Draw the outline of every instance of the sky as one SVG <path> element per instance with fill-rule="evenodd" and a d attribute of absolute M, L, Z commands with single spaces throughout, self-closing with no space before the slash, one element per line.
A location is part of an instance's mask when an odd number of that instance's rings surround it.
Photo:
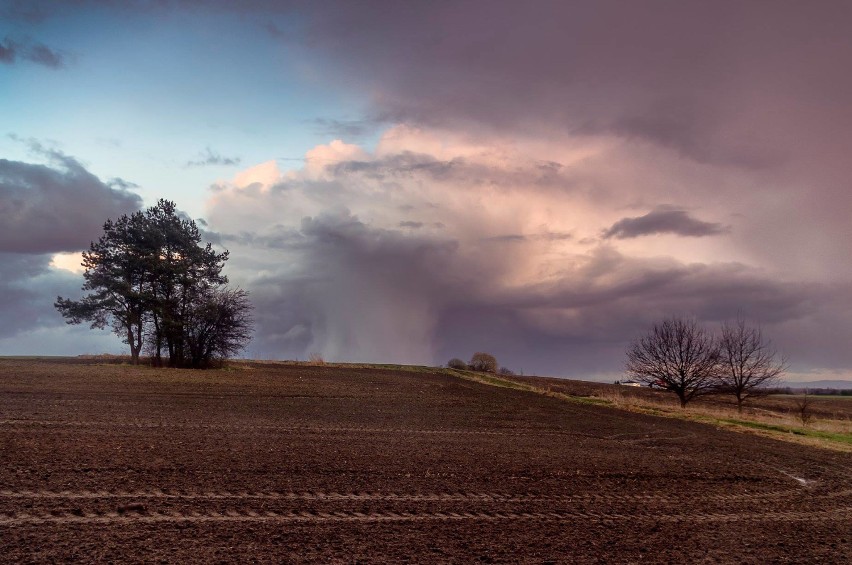
<path fill-rule="evenodd" d="M 712 328 L 739 315 L 758 325 L 790 362 L 789 380 L 852 379 L 852 185 L 852 73 L 852 4 L 841 1 L 518 1 L 352 2 L 86 1 L 0 1 L 0 355 L 68 355 L 122 352 L 126 347 L 111 333 L 66 324 L 52 306 L 56 296 L 81 297 L 80 253 L 99 236 L 104 221 L 169 198 L 203 227 L 206 239 L 231 252 L 226 271 L 233 285 L 249 290 L 257 324 L 246 357 L 301 360 L 316 352 L 329 361 L 437 364 L 485 350 L 515 372 L 603 380 L 621 377 L 627 344 L 664 316 L 691 316 Z"/>

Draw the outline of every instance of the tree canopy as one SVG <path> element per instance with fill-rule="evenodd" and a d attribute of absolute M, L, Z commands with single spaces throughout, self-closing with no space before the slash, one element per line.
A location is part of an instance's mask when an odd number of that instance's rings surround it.
<path fill-rule="evenodd" d="M 719 339 L 720 359 L 719 387 L 721 392 L 733 394 L 736 398 L 738 410 L 742 411 L 743 403 L 750 399 L 768 394 L 772 387 L 779 383 L 781 374 L 786 370 L 786 361 L 776 351 L 769 340 L 764 337 L 760 326 L 749 326 L 744 319 L 739 318 L 734 322 L 727 322 L 723 325 Z"/>
<path fill-rule="evenodd" d="M 650 332 L 633 342 L 627 352 L 627 370 L 629 375 L 638 382 L 659 387 L 674 392 L 678 397 L 683 408 L 693 397 L 711 392 L 715 386 L 718 373 L 719 347 L 712 335 L 703 329 L 694 319 L 676 318 L 668 318 L 654 325 Z"/>
<path fill-rule="evenodd" d="M 498 369 L 498 364 L 496 358 L 490 354 L 482 352 L 477 352 L 473 354 L 468 365 L 471 370 L 485 372 L 490 372 L 495 373 Z"/>
<path fill-rule="evenodd" d="M 683 407 L 696 396 L 711 393 L 733 394 L 736 398 L 738 410 L 742 411 L 743 403 L 749 399 L 770 393 L 772 386 L 777 385 L 781 374 L 787 369 L 786 359 L 779 357 L 769 340 L 765 339 L 759 326 L 750 325 L 739 317 L 736 322 L 725 322 L 717 336 L 706 330 L 693 319 L 673 317 L 657 322 L 650 331 L 633 342 L 627 351 L 627 372 L 635 381 L 675 392 Z"/>
<path fill-rule="evenodd" d="M 90 292 L 78 301 L 58 297 L 55 306 L 71 325 L 90 321 L 92 328 L 102 328 L 109 324 L 117 335 L 130 347 L 132 362 L 137 363 L 144 346 L 149 351 L 155 364 L 164 364 L 164 353 L 170 366 L 205 368 L 215 361 L 237 353 L 249 341 L 252 324 L 250 303 L 246 291 L 227 288 L 228 279 L 222 272 L 229 252 L 216 252 L 210 243 L 203 244 L 201 232 L 194 221 L 179 214 L 174 201 L 160 200 L 154 207 L 105 222 L 103 235 L 83 254 L 84 280 L 83 290 Z"/>

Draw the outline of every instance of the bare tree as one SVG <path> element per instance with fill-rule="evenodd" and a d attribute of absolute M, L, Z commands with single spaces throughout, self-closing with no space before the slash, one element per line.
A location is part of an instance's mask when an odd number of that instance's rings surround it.
<path fill-rule="evenodd" d="M 732 394 L 737 398 L 737 409 L 741 412 L 743 404 L 746 400 L 768 394 L 772 386 L 777 385 L 780 375 L 786 370 L 786 363 L 783 358 L 779 359 L 776 351 L 769 340 L 765 339 L 759 326 L 749 326 L 743 319 L 739 318 L 734 322 L 726 322 L 722 327 L 719 343 L 720 351 L 720 360 L 719 387 L 721 391 Z"/>
<path fill-rule="evenodd" d="M 655 324 L 650 332 L 633 342 L 627 352 L 627 371 L 634 380 L 649 385 L 653 385 L 673 392 L 678 396 L 682 408 L 695 397 L 712 391 L 718 374 L 719 350 L 714 338 L 693 319 L 678 318 L 672 317 Z"/>
<path fill-rule="evenodd" d="M 208 368 L 239 352 L 251 338 L 252 328 L 251 305 L 248 299 L 248 293 L 241 289 L 214 288 L 206 290 L 202 296 L 197 297 L 188 309 L 185 317 L 185 331 L 186 351 L 188 355 L 188 366 L 195 368 Z"/>

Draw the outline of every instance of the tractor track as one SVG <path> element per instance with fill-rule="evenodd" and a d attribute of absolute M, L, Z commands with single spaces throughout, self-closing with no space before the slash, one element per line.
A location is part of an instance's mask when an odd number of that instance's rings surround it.
<path fill-rule="evenodd" d="M 140 420 L 119 422 L 88 421 L 26 420 L 5 419 L 0 421 L 0 428 L 6 431 L 25 431 L 35 428 L 59 429 L 63 428 L 142 429 L 146 430 L 154 429 L 216 430 L 234 432 L 250 432 L 265 433 L 269 432 L 290 433 L 363 433 L 386 434 L 478 436 L 510 436 L 514 437 L 536 435 L 584 437 L 595 439 L 606 439 L 596 435 L 574 432 L 549 429 L 523 428 L 500 430 L 483 430 L 452 428 L 422 428 L 359 426 L 347 426 L 296 424 L 287 425 L 273 424 L 252 424 L 248 425 L 232 424 Z"/>
<path fill-rule="evenodd" d="M 288 424 L 233 424 L 194 422 L 178 422 L 166 420 L 134 420 L 118 422 L 110 421 L 70 420 L 2 419 L 0 423 L 0 430 L 15 432 L 25 432 L 32 429 L 45 428 L 58 431 L 65 429 L 86 428 L 90 430 L 129 429 L 149 430 L 170 429 L 221 431 L 243 433 L 347 433 L 470 436 L 523 437 L 537 436 L 574 437 L 616 442 L 640 444 L 658 441 L 669 442 L 676 442 L 692 439 L 696 434 L 686 434 L 674 436 L 658 435 L 664 432 L 653 430 L 628 434 L 602 435 L 566 430 L 535 428 L 492 429 L 432 428 L 365 426 L 345 426 L 327 425 L 305 422 L 295 422 Z"/>
<path fill-rule="evenodd" d="M 700 523 L 737 522 L 806 522 L 845 521 L 852 518 L 852 506 L 809 512 L 798 511 L 676 514 L 666 513 L 618 513 L 577 510 L 541 512 L 457 511 L 422 512 L 400 511 L 384 511 L 362 512 L 345 510 L 337 511 L 313 511 L 309 510 L 280 512 L 257 509 L 232 509 L 221 512 L 214 511 L 128 512 L 86 512 L 81 510 L 28 513 L 21 512 L 0 514 L 0 526 L 145 523 L 206 522 L 270 522 L 274 523 L 363 522 L 454 521 L 462 520 L 481 521 L 574 521 L 578 520 L 603 522 L 642 521 L 673 523 L 686 522 Z"/>
<path fill-rule="evenodd" d="M 661 493 L 644 492 L 632 493 L 606 492 L 591 492 L 564 494 L 453 491 L 425 492 L 324 491 L 320 490 L 300 491 L 284 491 L 214 490 L 198 491 L 178 489 L 112 490 L 52 490 L 0 489 L 0 500 L 12 504 L 33 501 L 54 503 L 120 501 L 124 503 L 145 501 L 153 503 L 190 503 L 197 506 L 212 503 L 357 503 L 409 503 L 424 504 L 433 503 L 561 505 L 570 504 L 603 508 L 618 505 L 659 505 L 682 507 L 685 501 L 682 497 Z M 773 504 L 788 503 L 796 499 L 806 499 L 809 503 L 832 500 L 834 506 L 846 499 L 852 499 L 852 489 L 811 492 L 793 487 L 765 492 L 727 493 L 698 493 L 688 499 L 689 504 L 723 504 L 727 505 L 763 503 Z"/>
<path fill-rule="evenodd" d="M 157 489 L 128 491 L 86 490 L 0 490 L 0 499 L 69 500 L 138 499 L 191 500 L 195 501 L 220 500 L 347 501 L 455 502 L 540 503 L 598 502 L 602 503 L 629 502 L 682 503 L 682 498 L 658 493 L 604 493 L 550 494 L 490 492 L 437 492 L 415 493 L 387 492 L 267 491 L 233 491 L 227 490 L 205 491 L 165 490 Z M 726 494 L 701 494 L 694 496 L 691 500 L 734 502 L 741 501 L 771 499 L 787 497 L 796 489 L 785 489 L 760 493 Z M 852 488 L 841 491 L 834 491 L 818 495 L 808 494 L 809 498 L 840 498 L 852 495 Z"/>

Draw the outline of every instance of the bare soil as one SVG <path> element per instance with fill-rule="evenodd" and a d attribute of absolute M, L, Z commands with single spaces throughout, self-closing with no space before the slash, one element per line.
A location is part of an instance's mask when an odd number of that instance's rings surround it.
<path fill-rule="evenodd" d="M 0 554 L 6 562 L 107 561 L 176 562 L 508 562 L 537 563 L 688 562 L 693 563 L 852 562 L 852 456 L 718 429 L 707 425 L 567 402 L 534 393 L 488 386 L 429 371 L 250 364 L 237 369 L 200 372 L 100 364 L 91 361 L 0 359 Z"/>

